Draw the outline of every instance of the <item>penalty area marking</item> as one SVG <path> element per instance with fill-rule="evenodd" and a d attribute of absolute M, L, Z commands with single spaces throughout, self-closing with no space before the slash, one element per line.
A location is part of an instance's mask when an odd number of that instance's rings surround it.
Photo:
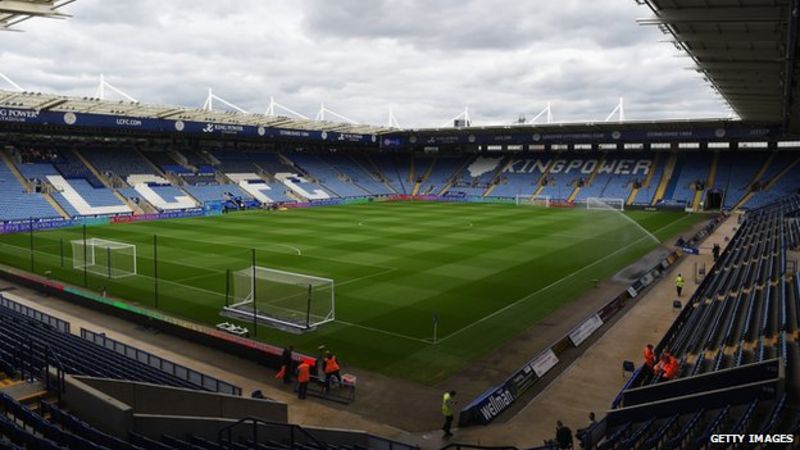
<path fill-rule="evenodd" d="M 298 256 L 302 256 L 302 251 L 298 248 L 294 246 L 286 244 L 274 244 L 274 245 L 286 248 L 293 250 L 296 254 Z"/>

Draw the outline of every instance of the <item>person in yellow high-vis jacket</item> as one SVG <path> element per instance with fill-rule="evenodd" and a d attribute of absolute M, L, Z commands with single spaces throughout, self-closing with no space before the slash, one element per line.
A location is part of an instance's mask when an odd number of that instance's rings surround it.
<path fill-rule="evenodd" d="M 442 405 L 442 413 L 445 418 L 445 422 L 442 428 L 444 432 L 444 437 L 449 437 L 453 436 L 451 429 L 454 416 L 454 411 L 456 391 L 450 391 L 443 394 Z"/>
<path fill-rule="evenodd" d="M 678 275 L 675 280 L 676 289 L 678 297 L 681 297 L 682 294 L 682 290 L 684 286 L 685 282 L 684 277 L 683 279 L 682 274 L 678 274 Z"/>

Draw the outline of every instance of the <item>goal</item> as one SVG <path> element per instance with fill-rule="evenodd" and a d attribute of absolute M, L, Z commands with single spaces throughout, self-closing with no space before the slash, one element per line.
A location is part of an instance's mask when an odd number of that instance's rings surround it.
<path fill-rule="evenodd" d="M 515 204 L 518 206 L 534 206 L 548 208 L 550 207 L 550 196 L 527 196 L 517 195 L 515 199 Z"/>
<path fill-rule="evenodd" d="M 245 269 L 230 273 L 227 289 L 228 293 L 225 307 L 222 314 L 226 316 L 248 321 L 253 321 L 291 332 L 300 333 L 315 329 L 321 325 L 335 320 L 335 285 L 334 280 L 305 274 L 283 271 L 266 267 L 252 266 Z"/>
<path fill-rule="evenodd" d="M 587 209 L 592 210 L 622 211 L 624 211 L 625 200 L 620 198 L 611 198 L 589 197 L 586 201 Z"/>
<path fill-rule="evenodd" d="M 74 270 L 84 270 L 111 279 L 123 278 L 137 275 L 137 267 L 136 246 L 128 243 L 116 241 L 94 238 L 86 240 L 71 240 L 73 266 Z"/>

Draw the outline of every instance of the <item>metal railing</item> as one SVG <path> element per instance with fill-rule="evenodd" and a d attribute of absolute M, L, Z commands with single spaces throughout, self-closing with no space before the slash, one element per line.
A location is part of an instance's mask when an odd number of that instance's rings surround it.
<path fill-rule="evenodd" d="M 70 323 L 39 311 L 9 299 L 1 294 L 0 295 L 0 306 L 4 307 L 33 319 L 51 326 L 60 331 L 68 333 L 70 332 Z"/>
<path fill-rule="evenodd" d="M 43 369 L 43 375 L 46 387 L 48 391 L 56 390 L 57 398 L 57 403 L 58 407 L 62 407 L 62 396 L 66 386 L 65 379 L 65 372 L 64 367 L 57 353 L 53 350 L 51 346 L 46 345 L 45 354 L 45 365 Z M 53 366 L 56 370 L 56 378 L 55 383 L 51 382 L 49 368 Z"/>
<path fill-rule="evenodd" d="M 239 387 L 162 358 L 142 350 L 112 339 L 103 334 L 81 328 L 81 334 L 82 338 L 113 351 L 162 371 L 166 373 L 191 383 L 198 387 L 208 391 L 238 396 L 242 396 L 242 389 Z"/>
<path fill-rule="evenodd" d="M 253 417 L 245 417 L 232 424 L 220 429 L 218 433 L 218 440 L 219 448 L 223 450 L 234 447 L 233 434 L 234 429 L 249 426 L 251 435 L 251 440 L 256 446 L 259 442 L 259 428 L 262 427 L 284 429 L 287 433 L 287 437 L 284 443 L 294 448 L 296 444 L 301 444 L 312 443 L 319 449 L 327 449 L 328 445 L 315 437 L 308 431 L 297 425 L 291 424 L 267 421 Z M 273 440 L 274 434 L 268 434 Z M 264 436 L 268 435 L 265 430 Z"/>
<path fill-rule="evenodd" d="M 372 450 L 419 450 L 420 447 L 413 445 L 390 439 L 370 434 L 367 434 L 367 440 L 369 445 L 367 447 Z"/>

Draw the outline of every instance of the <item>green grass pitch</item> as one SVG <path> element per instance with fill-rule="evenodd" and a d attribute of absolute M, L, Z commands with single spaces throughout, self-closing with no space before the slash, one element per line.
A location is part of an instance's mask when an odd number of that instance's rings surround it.
<path fill-rule="evenodd" d="M 218 323 L 225 300 L 226 270 L 239 270 L 251 266 L 251 249 L 256 248 L 257 265 L 333 279 L 336 284 L 336 321 L 304 335 L 293 335 L 263 326 L 258 328 L 258 338 L 277 344 L 290 344 L 311 354 L 320 343 L 337 353 L 341 361 L 366 369 L 427 384 L 439 382 L 476 358 L 486 354 L 592 286 L 592 279 L 605 279 L 658 246 L 634 221 L 664 241 L 705 217 L 678 212 L 625 212 L 632 222 L 617 212 L 536 208 L 497 204 L 410 202 L 376 203 L 270 212 L 252 211 L 213 217 L 88 227 L 88 237 L 113 240 L 137 245 L 138 276 L 112 280 L 89 273 L 88 287 L 143 306 L 154 307 L 153 235 L 158 235 L 159 309 L 170 314 L 209 324 Z M 72 269 L 70 241 L 82 239 L 81 227 L 34 233 L 34 271 L 40 275 L 49 270 L 56 279 L 83 286 L 84 272 Z M 31 270 L 29 234 L 0 235 L 0 262 L 22 269 Z M 432 343 L 434 313 L 438 318 L 438 344 Z"/>

